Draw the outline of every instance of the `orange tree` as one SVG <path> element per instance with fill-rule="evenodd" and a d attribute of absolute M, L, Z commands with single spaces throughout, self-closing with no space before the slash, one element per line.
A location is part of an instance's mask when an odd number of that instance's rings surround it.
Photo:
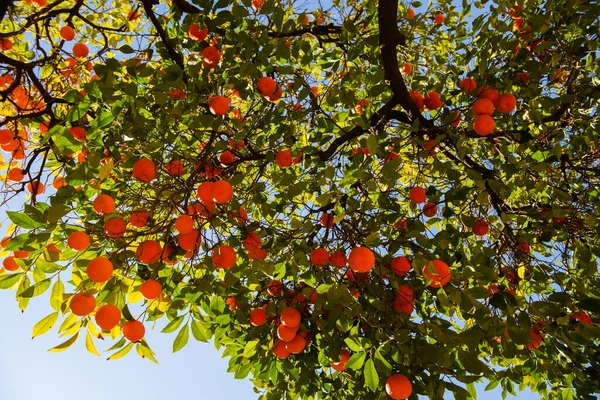
<path fill-rule="evenodd" d="M 270 0 L 169 1 L 31 0 L 3 2 L 1 14 L 0 92 L 3 199 L 9 224 L 2 245 L 0 288 L 14 290 L 21 310 L 36 296 L 46 296 L 53 311 L 33 328 L 34 337 L 54 329 L 66 340 L 52 351 L 64 350 L 84 336 L 87 349 L 94 354 L 100 338 L 113 338 L 109 359 L 121 358 L 134 347 L 139 355 L 155 361 L 144 331 L 165 320 L 164 333 L 174 333 L 173 351 L 181 350 L 191 338 L 214 342 L 230 360 L 230 370 L 239 378 L 250 376 L 263 399 L 442 397 L 447 390 L 459 398 L 475 397 L 474 383 L 483 379 L 509 393 L 528 388 L 550 398 L 585 398 L 600 390 L 598 260 L 600 149 L 598 142 L 598 5 L 596 1 L 463 2 L 459 5 L 446 0 L 427 6 L 393 0 L 335 1 L 326 8 L 300 9 L 290 2 Z"/>

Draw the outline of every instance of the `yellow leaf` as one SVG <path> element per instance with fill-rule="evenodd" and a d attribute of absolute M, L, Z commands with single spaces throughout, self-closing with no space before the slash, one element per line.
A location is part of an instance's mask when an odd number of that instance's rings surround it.
<path fill-rule="evenodd" d="M 85 344 L 87 351 L 95 355 L 100 356 L 100 355 L 95 346 L 93 342 L 93 340 L 89 332 L 87 332 L 86 335 L 86 339 Z"/>

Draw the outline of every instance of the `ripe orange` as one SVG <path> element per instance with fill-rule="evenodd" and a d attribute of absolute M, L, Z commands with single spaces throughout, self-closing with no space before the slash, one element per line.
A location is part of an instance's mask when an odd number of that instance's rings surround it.
<path fill-rule="evenodd" d="M 495 125 L 494 120 L 490 115 L 483 114 L 476 117 L 473 123 L 473 130 L 481 136 L 486 136 L 493 132 Z"/>
<path fill-rule="evenodd" d="M 438 210 L 437 211 L 437 206 L 433 203 L 431 202 L 429 202 L 425 204 L 423 208 L 423 214 L 427 217 L 432 217 L 436 215 Z"/>
<path fill-rule="evenodd" d="M 477 85 L 476 84 L 475 80 L 471 78 L 465 78 L 460 82 L 459 86 L 463 91 L 467 93 L 471 93 L 476 90 Z"/>
<path fill-rule="evenodd" d="M 236 157 L 231 151 L 227 150 L 226 150 L 219 155 L 219 160 L 223 165 L 227 166 L 233 164 L 237 158 Z"/>
<path fill-rule="evenodd" d="M 230 104 L 230 100 L 223 96 L 214 96 L 210 98 L 208 102 L 209 108 L 212 114 L 217 115 L 223 115 L 227 114 Z"/>
<path fill-rule="evenodd" d="M 262 247 L 262 241 L 260 237 L 255 233 L 254 232 L 250 232 L 246 237 L 246 238 L 243 243 L 244 248 L 248 250 L 260 248 Z"/>
<path fill-rule="evenodd" d="M 267 285 L 267 290 L 268 294 L 275 297 L 280 295 L 284 291 L 285 287 L 283 283 L 278 280 L 274 280 Z"/>
<path fill-rule="evenodd" d="M 10 130 L 6 129 L 2 129 L 1 131 L 0 129 L 0 145 L 5 145 L 11 142 L 14 138 L 13 132 Z"/>
<path fill-rule="evenodd" d="M 115 203 L 113 199 L 109 195 L 103 194 L 99 194 L 101 195 L 97 196 L 93 203 L 93 207 L 95 211 L 99 214 L 108 214 L 112 212 L 115 208 Z"/>
<path fill-rule="evenodd" d="M 459 112 L 455 110 L 451 110 L 450 113 L 451 116 L 453 116 L 453 118 L 450 123 L 450 127 L 451 126 L 455 127 L 459 125 L 462 120 L 462 116 Z"/>
<path fill-rule="evenodd" d="M 326 249 L 322 248 L 317 248 L 311 252 L 310 257 L 311 263 L 315 265 L 327 265 L 329 260 L 329 255 Z"/>
<path fill-rule="evenodd" d="M 280 319 L 281 323 L 287 327 L 291 328 L 299 326 L 301 320 L 301 316 L 300 312 L 296 309 L 292 307 L 288 307 L 282 311 L 280 315 Z"/>
<path fill-rule="evenodd" d="M 236 254 L 235 250 L 231 247 L 226 245 L 221 245 L 216 248 L 213 252 L 211 258 L 214 266 L 220 269 L 230 269 L 235 265 L 236 261 Z"/>
<path fill-rule="evenodd" d="M 579 312 L 575 312 L 570 316 L 570 320 L 574 320 L 578 321 L 583 324 L 589 325 L 593 324 L 591 318 L 588 314 L 584 312 L 578 311 Z"/>
<path fill-rule="evenodd" d="M 516 100 L 515 96 L 509 93 L 503 93 L 498 96 L 495 101 L 495 105 L 499 112 L 505 113 L 509 113 L 513 111 L 516 107 Z"/>
<path fill-rule="evenodd" d="M 32 194 L 35 190 L 35 194 L 39 195 L 43 193 L 45 188 L 44 189 L 44 184 L 38 181 L 39 180 L 35 180 L 27 184 L 27 191 Z"/>
<path fill-rule="evenodd" d="M 88 56 L 89 55 L 89 51 L 88 46 L 82 43 L 78 43 L 73 46 L 72 50 L 74 57 L 80 58 L 84 58 Z"/>
<path fill-rule="evenodd" d="M 79 316 L 84 316 L 88 315 L 93 312 L 96 307 L 96 299 L 92 296 L 85 295 L 84 293 L 77 293 L 71 297 L 70 304 L 70 309 L 73 314 Z"/>
<path fill-rule="evenodd" d="M 0 41 L 0 50 L 4 51 L 8 51 L 12 50 L 13 46 L 13 44 L 11 40 L 7 38 L 2 38 Z"/>
<path fill-rule="evenodd" d="M 263 325 L 266 321 L 267 319 L 267 315 L 264 309 L 262 308 L 254 308 L 250 313 L 249 317 L 251 325 L 255 326 L 259 326 Z"/>
<path fill-rule="evenodd" d="M 292 340 L 296 336 L 299 326 L 292 327 L 288 327 L 282 324 L 280 324 L 277 329 L 277 337 L 281 340 L 285 342 L 288 342 Z"/>
<path fill-rule="evenodd" d="M 88 247 L 90 243 L 90 239 L 88 235 L 84 232 L 80 231 L 77 231 L 70 234 L 68 238 L 67 243 L 68 247 L 76 251 L 83 251 Z"/>
<path fill-rule="evenodd" d="M 426 189 L 421 187 L 413 187 L 409 192 L 409 200 L 415 204 L 420 204 L 426 201 Z"/>
<path fill-rule="evenodd" d="M 346 364 L 350 358 L 351 357 L 350 353 L 346 350 L 341 348 L 340 353 L 340 360 L 336 362 L 331 361 L 331 367 L 335 370 L 340 372 L 345 370 L 346 368 Z"/>
<path fill-rule="evenodd" d="M 407 11 L 407 19 L 409 19 L 413 18 L 415 14 L 415 10 L 413 8 L 409 8 Z"/>
<path fill-rule="evenodd" d="M 188 35 L 191 39 L 199 42 L 204 41 L 207 35 L 208 31 L 206 27 L 202 29 L 199 29 L 199 24 L 195 23 L 190 26 L 190 27 L 188 31 Z"/>
<path fill-rule="evenodd" d="M 399 374 L 392 374 L 386 381 L 386 391 L 389 396 L 394 400 L 405 399 L 409 397 L 412 393 L 412 385 L 409 379 L 405 375 Z"/>
<path fill-rule="evenodd" d="M 196 229 L 192 228 L 190 232 L 184 234 L 184 233 L 179 234 L 177 239 L 179 246 L 183 249 L 187 251 L 192 251 L 200 245 L 201 241 L 200 231 Z"/>
<path fill-rule="evenodd" d="M 52 184 L 53 187 L 57 190 L 62 187 L 67 186 L 67 184 L 63 177 L 59 176 L 57 176 L 54 180 Z"/>
<path fill-rule="evenodd" d="M 265 96 L 266 99 L 271 102 L 275 102 L 281 98 L 282 94 L 282 88 L 279 84 L 278 87 L 275 93 L 274 94 Z"/>
<path fill-rule="evenodd" d="M 8 171 L 8 172 L 7 176 L 8 180 L 15 182 L 21 182 L 24 177 L 24 175 L 21 168 L 13 168 Z"/>
<path fill-rule="evenodd" d="M 293 158 L 291 153 L 291 149 L 288 149 L 280 151 L 277 153 L 275 160 L 278 166 L 283 169 L 288 167 L 292 164 Z"/>
<path fill-rule="evenodd" d="M 6 248 L 6 247 L 10 241 L 11 238 L 7 236 L 0 241 L 0 247 L 2 248 Z"/>
<path fill-rule="evenodd" d="M 104 231 L 107 236 L 111 238 L 119 238 L 123 236 L 126 231 L 127 227 L 127 223 L 124 219 L 120 217 L 116 217 L 109 220 L 105 222 L 104 227 Z"/>
<path fill-rule="evenodd" d="M 21 250 L 15 250 L 14 252 L 13 250 L 13 255 L 15 258 L 22 259 L 26 259 L 28 258 L 30 253 L 29 251 Z"/>
<path fill-rule="evenodd" d="M 113 273 L 113 266 L 112 262 L 103 256 L 100 256 L 93 259 L 88 262 L 86 272 L 89 278 L 93 281 L 98 283 L 102 283 L 108 281 L 111 277 Z"/>
<path fill-rule="evenodd" d="M 172 160 L 174 161 L 167 162 L 165 165 L 165 169 L 168 174 L 173 177 L 180 176 L 183 174 L 184 170 L 183 164 L 178 160 Z"/>
<path fill-rule="evenodd" d="M 306 341 L 304 337 L 300 334 L 298 332 L 292 340 L 285 343 L 285 346 L 288 351 L 293 354 L 298 354 L 302 352 L 306 346 Z"/>
<path fill-rule="evenodd" d="M 136 251 L 136 255 L 141 263 L 149 265 L 155 263 L 160 260 L 162 252 L 162 248 L 159 243 L 153 240 L 146 240 L 140 243 Z"/>
<path fill-rule="evenodd" d="M 438 93 L 434 91 L 427 93 L 425 97 L 424 98 L 424 103 L 426 107 L 430 110 L 434 110 L 440 108 L 443 104 L 440 97 L 439 93 Z"/>
<path fill-rule="evenodd" d="M 492 115 L 494 111 L 494 103 L 490 100 L 486 98 L 480 98 L 474 102 L 471 108 L 472 111 L 475 116 L 482 115 Z"/>
<path fill-rule="evenodd" d="M 153 161 L 146 158 L 142 158 L 134 163 L 132 172 L 135 179 L 141 182 L 148 183 L 155 179 L 157 174 L 156 169 L 155 163 Z"/>
<path fill-rule="evenodd" d="M 3 266 L 6 271 L 13 272 L 19 270 L 20 266 L 16 263 L 15 258 L 14 256 L 8 256 L 10 257 L 6 257 L 3 261 Z"/>
<path fill-rule="evenodd" d="M 487 234 L 489 230 L 489 226 L 485 220 L 476 220 L 472 229 L 476 236 L 483 236 Z"/>
<path fill-rule="evenodd" d="M 278 338 L 275 342 L 273 350 L 274 355 L 279 359 L 283 359 L 287 358 L 290 354 L 285 345 L 286 343 L 283 341 L 279 339 Z"/>
<path fill-rule="evenodd" d="M 96 324 L 104 331 L 108 331 L 117 326 L 121 319 L 121 312 L 119 308 L 114 305 L 107 304 L 102 306 L 96 311 L 95 318 Z"/>
<path fill-rule="evenodd" d="M 409 63 L 405 62 L 403 64 L 403 68 L 402 73 L 405 74 L 410 74 L 412 71 L 412 67 Z"/>
<path fill-rule="evenodd" d="M 228 181 L 220 180 L 214 182 L 212 186 L 213 199 L 216 204 L 222 204 L 226 203 L 231 200 L 233 194 L 233 190 L 231 185 Z"/>
<path fill-rule="evenodd" d="M 528 243 L 521 241 L 519 241 L 516 246 L 516 249 L 521 252 L 526 253 L 528 253 L 530 250 L 530 246 Z"/>
<path fill-rule="evenodd" d="M 262 8 L 264 1 L 265 0 L 252 0 L 252 7 L 257 10 L 260 10 Z"/>
<path fill-rule="evenodd" d="M 484 86 L 479 89 L 479 97 L 482 98 L 486 98 L 492 101 L 492 102 L 495 101 L 498 96 L 498 91 L 489 87 L 490 86 Z"/>
<path fill-rule="evenodd" d="M 140 292 L 144 298 L 149 300 L 153 300 L 157 298 L 161 295 L 162 289 L 162 285 L 157 281 L 153 279 L 149 279 L 142 284 L 140 288 Z"/>
<path fill-rule="evenodd" d="M 60 37 L 66 41 L 70 41 L 74 39 L 75 37 L 75 31 L 72 27 L 68 26 L 65 26 L 60 29 Z"/>
<path fill-rule="evenodd" d="M 194 222 L 191 216 L 187 215 L 181 215 L 175 219 L 175 228 L 179 233 L 186 234 L 191 232 L 194 228 Z"/>
<path fill-rule="evenodd" d="M 438 13 L 434 15 L 434 22 L 436 25 L 440 25 L 444 23 L 445 19 L 444 15 L 440 13 Z"/>
<path fill-rule="evenodd" d="M 216 48 L 212 46 L 207 46 L 202 52 L 203 67 L 209 67 L 212 69 L 216 67 L 219 62 L 221 58 L 221 52 Z"/>
<path fill-rule="evenodd" d="M 451 278 L 451 274 L 449 266 L 444 262 L 440 260 L 432 260 L 425 266 L 423 270 L 423 274 L 426 275 L 428 281 L 430 281 L 429 286 L 434 288 L 438 288 L 445 285 L 449 282 Z"/>
<path fill-rule="evenodd" d="M 334 218 L 332 214 L 328 213 L 323 213 L 320 218 L 320 222 L 323 227 L 330 228 L 333 226 L 334 222 Z"/>
<path fill-rule="evenodd" d="M 340 251 L 334 251 L 329 257 L 329 263 L 338 268 L 342 268 L 346 266 L 347 260 L 345 254 Z"/>
<path fill-rule="evenodd" d="M 257 88 L 260 94 L 264 96 L 269 96 L 274 94 L 277 90 L 277 84 L 274 79 L 265 76 L 260 78 L 257 83 Z"/>
<path fill-rule="evenodd" d="M 353 271 L 361 273 L 368 272 L 374 267 L 375 263 L 375 256 L 373 252 L 368 248 L 364 247 L 357 247 L 352 250 L 348 258 L 348 262 L 350 267 Z"/>
<path fill-rule="evenodd" d="M 409 273 L 411 269 L 411 264 L 409 260 L 405 257 L 404 256 L 400 256 L 392 259 L 391 267 L 392 271 L 395 275 L 403 277 Z"/>
<path fill-rule="evenodd" d="M 423 96 L 420 93 L 416 92 L 412 92 L 411 94 L 411 98 L 419 110 L 423 109 L 423 108 L 425 105 L 425 100 Z"/>
<path fill-rule="evenodd" d="M 370 102 L 366 99 L 360 99 L 355 106 L 355 112 L 360 115 L 362 115 L 364 111 L 364 108 L 366 108 Z"/>
<path fill-rule="evenodd" d="M 150 214 L 146 211 L 142 210 L 138 210 L 133 212 L 130 214 L 130 221 L 131 225 L 137 228 L 140 228 L 146 226 L 150 218 Z"/>
<path fill-rule="evenodd" d="M 137 342 L 141 340 L 144 336 L 145 332 L 145 328 L 142 322 L 135 320 L 129 321 L 124 324 L 122 328 L 122 333 L 126 339 L 132 342 Z"/>

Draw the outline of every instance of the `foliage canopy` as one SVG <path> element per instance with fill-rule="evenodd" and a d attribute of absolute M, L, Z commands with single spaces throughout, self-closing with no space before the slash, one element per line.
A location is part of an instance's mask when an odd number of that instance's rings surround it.
<path fill-rule="evenodd" d="M 600 391 L 600 285 L 598 263 L 600 252 L 600 180 L 598 38 L 600 7 L 596 1 L 454 2 L 400 3 L 396 0 L 335 1 L 323 8 L 272 0 L 169 1 L 29 0 L 3 3 L 0 13 L 0 135 L 4 205 L 20 205 L 6 214 L 10 222 L 2 248 L 0 288 L 14 290 L 22 311 L 33 297 L 45 296 L 54 311 L 33 327 L 34 338 L 56 328 L 65 341 L 51 351 L 63 351 L 85 335 L 86 348 L 96 355 L 99 338 L 113 338 L 109 359 L 124 357 L 133 347 L 141 357 L 157 361 L 143 333 L 159 320 L 168 321 L 162 332 L 174 334 L 173 351 L 182 350 L 190 338 L 213 342 L 230 360 L 230 369 L 238 379 L 250 376 L 262 399 L 442 397 L 449 390 L 457 399 L 475 396 L 473 383 L 484 378 L 508 394 L 527 387 L 546 398 L 585 398 Z"/>

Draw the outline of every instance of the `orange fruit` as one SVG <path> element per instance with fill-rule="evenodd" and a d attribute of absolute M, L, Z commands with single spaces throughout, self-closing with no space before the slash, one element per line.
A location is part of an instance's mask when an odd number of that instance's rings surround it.
<path fill-rule="evenodd" d="M 403 68 L 402 73 L 406 74 L 410 74 L 412 71 L 412 67 L 409 63 L 405 62 L 403 64 Z"/>
<path fill-rule="evenodd" d="M 267 290 L 268 294 L 275 297 L 280 295 L 284 291 L 285 287 L 282 282 L 278 280 L 274 280 L 267 285 Z"/>
<path fill-rule="evenodd" d="M 213 202 L 213 185 L 215 185 L 211 182 L 202 182 L 197 189 L 197 198 L 201 200 L 204 204 L 209 204 Z"/>
<path fill-rule="evenodd" d="M 10 257 L 6 257 L 3 261 L 3 266 L 6 271 L 13 272 L 19 270 L 20 266 L 16 263 L 15 258 L 14 256 L 8 256 Z"/>
<path fill-rule="evenodd" d="M 285 345 L 286 344 L 283 340 L 277 339 L 274 345 L 273 352 L 278 359 L 284 359 L 290 355 L 290 353 L 287 349 Z"/>
<path fill-rule="evenodd" d="M 392 374 L 386 381 L 386 391 L 389 396 L 394 400 L 405 399 L 409 397 L 412 393 L 412 385 L 409 379 L 405 375 L 399 374 Z"/>
<path fill-rule="evenodd" d="M 292 165 L 292 158 L 291 149 L 287 149 L 285 150 L 279 151 L 275 159 L 277 165 L 281 168 L 286 168 Z"/>
<path fill-rule="evenodd" d="M 347 260 L 345 254 L 340 251 L 334 251 L 329 257 L 329 263 L 338 268 L 341 268 L 346 266 Z"/>
<path fill-rule="evenodd" d="M 119 308 L 111 304 L 107 304 L 102 306 L 96 311 L 95 318 L 96 323 L 103 331 L 107 331 L 113 328 L 118 325 L 121 319 L 121 312 Z"/>
<path fill-rule="evenodd" d="M 27 259 L 28 258 L 30 253 L 29 251 L 21 250 L 16 250 L 12 252 L 15 258 L 23 259 Z"/>
<path fill-rule="evenodd" d="M 58 189 L 67 185 L 67 184 L 63 177 L 59 176 L 57 176 L 54 180 L 52 184 L 53 187 L 58 190 Z"/>
<path fill-rule="evenodd" d="M 474 102 L 471 108 L 472 111 L 475 116 L 482 115 L 492 115 L 494 111 L 494 103 L 490 100 L 486 98 L 480 98 Z"/>
<path fill-rule="evenodd" d="M 467 93 L 471 93 L 476 90 L 477 85 L 476 84 L 475 80 L 471 78 L 465 78 L 460 82 L 459 86 L 463 91 Z"/>
<path fill-rule="evenodd" d="M 175 219 L 175 228 L 179 233 L 186 234 L 191 232 L 194 228 L 194 222 L 191 216 L 187 215 L 181 215 Z"/>
<path fill-rule="evenodd" d="M 476 236 L 483 236 L 487 234 L 489 230 L 489 226 L 485 220 L 476 220 L 472 229 Z"/>
<path fill-rule="evenodd" d="M 212 188 L 213 198 L 214 202 L 218 204 L 222 204 L 226 203 L 231 200 L 233 194 L 233 190 L 231 185 L 228 181 L 220 180 L 214 182 Z"/>
<path fill-rule="evenodd" d="M 473 130 L 481 136 L 486 136 L 493 132 L 495 125 L 494 120 L 490 115 L 483 114 L 476 117 L 473 123 Z"/>
<path fill-rule="evenodd" d="M 203 66 L 206 67 L 215 68 L 219 62 L 221 58 L 221 52 L 216 48 L 212 46 L 207 46 L 202 52 L 202 56 Z"/>
<path fill-rule="evenodd" d="M 126 231 L 127 227 L 127 223 L 124 219 L 120 217 L 116 217 L 109 220 L 105 222 L 104 227 L 104 231 L 107 236 L 111 238 L 118 238 L 122 237 Z"/>
<path fill-rule="evenodd" d="M 168 174 L 173 177 L 180 176 L 183 174 L 184 170 L 183 164 L 178 160 L 172 160 L 174 161 L 167 162 L 165 165 L 165 169 Z"/>
<path fill-rule="evenodd" d="M 265 96 L 266 99 L 271 102 L 274 102 L 280 99 L 282 95 L 282 87 L 280 86 L 279 85 L 275 93 L 270 95 Z"/>
<path fill-rule="evenodd" d="M 436 25 L 440 25 L 444 23 L 445 19 L 444 15 L 440 13 L 438 13 L 434 15 L 434 22 Z"/>
<path fill-rule="evenodd" d="M 440 260 L 433 260 L 428 263 L 423 269 L 423 273 L 428 279 L 430 281 L 429 286 L 434 288 L 438 288 L 445 285 L 450 281 L 451 275 L 450 269 L 448 265 L 444 262 Z"/>
<path fill-rule="evenodd" d="M 140 292 L 143 296 L 145 298 L 149 300 L 153 300 L 159 297 L 162 291 L 162 285 L 157 281 L 153 279 L 149 279 L 142 284 L 140 288 Z"/>
<path fill-rule="evenodd" d="M 348 262 L 351 269 L 356 272 L 363 273 L 368 272 L 374 267 L 375 263 L 375 256 L 373 252 L 368 248 L 364 247 L 357 247 L 352 250 L 348 258 Z"/>
<path fill-rule="evenodd" d="M 196 229 L 192 228 L 191 232 L 186 233 L 182 233 L 178 235 L 178 243 L 181 248 L 187 251 L 192 251 L 200 245 L 201 241 L 200 231 Z"/>
<path fill-rule="evenodd" d="M 251 325 L 255 326 L 259 326 L 263 325 L 266 321 L 267 319 L 267 315 L 264 309 L 262 308 L 254 308 L 250 313 L 249 318 Z"/>
<path fill-rule="evenodd" d="M 81 127 L 77 126 L 69 129 L 69 131 L 75 139 L 79 140 L 80 141 L 85 141 L 86 139 L 86 131 Z"/>
<path fill-rule="evenodd" d="M 73 46 L 73 47 L 72 51 L 74 56 L 78 58 L 84 58 L 88 56 L 89 55 L 89 51 L 88 46 L 82 43 L 78 43 Z"/>
<path fill-rule="evenodd" d="M 346 350 L 341 348 L 340 353 L 340 360 L 334 363 L 332 359 L 331 367 L 335 370 L 340 372 L 345 370 L 346 368 L 346 364 L 350 358 L 351 357 L 350 353 Z"/>
<path fill-rule="evenodd" d="M 411 98 L 419 110 L 423 109 L 425 102 L 424 98 L 420 93 L 416 92 L 412 92 L 411 94 Z"/>
<path fill-rule="evenodd" d="M 509 93 L 503 93 L 496 98 L 495 103 L 497 110 L 502 113 L 509 113 L 513 111 L 516 107 L 516 100 L 515 96 Z"/>
<path fill-rule="evenodd" d="M 230 100 L 223 96 L 214 96 L 209 99 L 208 103 L 210 112 L 215 115 L 223 115 L 227 114 L 230 104 Z"/>
<path fill-rule="evenodd" d="M 32 194 L 34 194 L 33 193 L 35 189 L 35 194 L 38 195 L 42 194 L 44 191 L 44 187 L 43 183 L 39 182 L 38 180 L 35 180 L 27 184 L 27 191 Z"/>
<path fill-rule="evenodd" d="M 1 131 L 0 129 L 0 145 L 5 145 L 11 142 L 14 138 L 13 132 L 10 130 L 6 129 L 2 129 Z"/>
<path fill-rule="evenodd" d="M 146 211 L 142 210 L 138 210 L 133 212 L 130 214 L 130 221 L 131 225 L 137 228 L 140 228 L 146 226 L 150 218 L 150 214 Z"/>
<path fill-rule="evenodd" d="M 224 152 L 219 155 L 219 160 L 223 165 L 227 166 L 233 164 L 237 158 L 236 157 L 231 151 L 227 150 L 224 151 Z"/>
<path fill-rule="evenodd" d="M 100 256 L 93 259 L 88 262 L 86 272 L 89 278 L 93 281 L 98 283 L 102 283 L 108 281 L 111 277 L 113 273 L 113 266 L 112 262 L 103 256 Z"/>
<path fill-rule="evenodd" d="M 81 231 L 77 231 L 70 234 L 68 238 L 67 243 L 68 247 L 76 251 L 83 251 L 89 246 L 90 242 L 90 238 L 86 233 Z"/>
<path fill-rule="evenodd" d="M 332 214 L 328 213 L 323 213 L 320 218 L 320 222 L 323 227 L 330 228 L 334 225 L 334 218 Z"/>
<path fill-rule="evenodd" d="M 516 249 L 521 252 L 526 253 L 528 253 L 530 250 L 530 246 L 528 243 L 521 241 L 519 241 L 516 246 Z M 15 254 L 16 256 L 16 251 Z"/>
<path fill-rule="evenodd" d="M 462 120 L 462 116 L 459 112 L 455 110 L 451 110 L 450 113 L 451 116 L 454 116 L 449 125 L 455 127 L 459 125 Z"/>
<path fill-rule="evenodd" d="M 136 251 L 136 255 L 138 258 L 138 260 L 144 264 L 152 264 L 159 261 L 162 253 L 162 249 L 161 245 L 157 242 L 153 240 L 146 240 L 140 243 Z"/>
<path fill-rule="evenodd" d="M 492 101 L 492 102 L 495 101 L 498 96 L 498 91 L 489 87 L 490 86 L 484 86 L 479 89 L 479 98 L 486 98 Z"/>
<path fill-rule="evenodd" d="M 364 108 L 366 108 L 370 102 L 366 99 L 362 99 L 358 101 L 355 107 L 355 112 L 360 115 L 362 115 L 364 111 Z"/>
<path fill-rule="evenodd" d="M 13 46 L 13 44 L 11 40 L 7 38 L 2 38 L 0 41 L 0 50 L 7 51 L 8 51 L 12 50 Z"/>
<path fill-rule="evenodd" d="M 409 8 L 407 11 L 407 15 L 406 18 L 409 19 L 413 18 L 415 14 L 415 10 L 413 8 Z"/>
<path fill-rule="evenodd" d="M 122 333 L 126 339 L 132 342 L 137 342 L 141 340 L 145 334 L 145 328 L 142 322 L 135 320 L 129 321 L 124 324 L 122 328 Z"/>
<path fill-rule="evenodd" d="M 206 27 L 202 29 L 199 29 L 199 24 L 195 23 L 190 26 L 190 27 L 188 31 L 188 36 L 193 40 L 200 42 L 200 41 L 204 41 L 207 35 L 208 31 Z"/>
<path fill-rule="evenodd" d="M 436 215 L 438 210 L 437 211 L 437 206 L 433 203 L 431 202 L 429 202 L 425 204 L 423 208 L 423 214 L 427 217 L 432 217 Z"/>
<path fill-rule="evenodd" d="M 413 187 L 409 192 L 409 200 L 415 204 L 420 204 L 426 201 L 426 189 L 421 187 Z"/>
<path fill-rule="evenodd" d="M 399 256 L 392 259 L 391 267 L 392 271 L 395 275 L 403 277 L 409 273 L 412 267 L 410 262 L 407 258 L 403 256 Z"/>
<path fill-rule="evenodd" d="M 141 182 L 148 183 L 155 179 L 157 174 L 156 169 L 155 163 L 153 161 L 146 158 L 142 158 L 134 163 L 132 171 L 135 179 Z"/>
<path fill-rule="evenodd" d="M 440 97 L 439 93 L 438 93 L 434 91 L 427 93 L 425 97 L 424 98 L 424 103 L 426 107 L 430 110 L 434 110 L 440 108 L 443 104 Z"/>
<path fill-rule="evenodd" d="M 99 214 L 108 214 L 112 212 L 115 208 L 115 203 L 113 199 L 109 195 L 103 194 L 99 194 L 96 198 L 93 203 L 93 207 L 95 211 Z"/>
<path fill-rule="evenodd" d="M 329 255 L 326 249 L 322 248 L 317 248 L 311 252 L 310 257 L 311 263 L 315 265 L 327 265 L 329 261 Z"/>
<path fill-rule="evenodd" d="M 301 316 L 300 312 L 296 309 L 291 307 L 288 307 L 282 311 L 280 315 L 280 319 L 281 323 L 287 327 L 291 328 L 299 326 L 301 320 Z"/>
<path fill-rule="evenodd" d="M 244 248 L 248 250 L 257 249 L 262 247 L 262 241 L 259 236 L 255 233 L 254 232 L 250 232 L 246 237 L 246 238 L 243 243 Z"/>
<path fill-rule="evenodd" d="M 60 37 L 66 41 L 70 41 L 74 39 L 75 37 L 75 31 L 72 27 L 68 26 L 65 26 L 60 29 Z"/>
<path fill-rule="evenodd" d="M 8 180 L 15 182 L 21 182 L 24 177 L 24 176 L 23 172 L 21 168 L 13 168 L 8 171 L 7 176 Z"/>
<path fill-rule="evenodd" d="M 8 237 L 4 237 L 0 242 L 0 247 L 2 248 L 6 248 L 8 244 L 9 243 L 11 238 L 7 236 Z"/>
<path fill-rule="evenodd" d="M 84 316 L 88 315 L 93 312 L 96 307 L 96 299 L 92 296 L 85 295 L 84 293 L 77 293 L 71 297 L 70 304 L 70 309 L 73 314 L 79 316 Z"/>
<path fill-rule="evenodd" d="M 213 252 L 211 258 L 214 266 L 220 269 L 229 269 L 233 267 L 236 262 L 236 254 L 235 250 L 231 247 L 226 245 L 221 245 L 216 248 Z"/>
<path fill-rule="evenodd" d="M 292 327 L 288 327 L 282 324 L 280 324 L 277 329 L 277 337 L 281 340 L 285 342 L 288 342 L 292 340 L 296 336 L 299 326 Z"/>
<path fill-rule="evenodd" d="M 285 343 L 285 348 L 292 354 L 298 354 L 302 352 L 306 346 L 306 341 L 304 337 L 300 334 L 296 334 L 294 338 L 292 340 Z"/>
<path fill-rule="evenodd" d="M 265 76 L 260 78 L 257 83 L 257 88 L 260 94 L 264 96 L 274 95 L 277 90 L 277 84 L 274 79 Z"/>

